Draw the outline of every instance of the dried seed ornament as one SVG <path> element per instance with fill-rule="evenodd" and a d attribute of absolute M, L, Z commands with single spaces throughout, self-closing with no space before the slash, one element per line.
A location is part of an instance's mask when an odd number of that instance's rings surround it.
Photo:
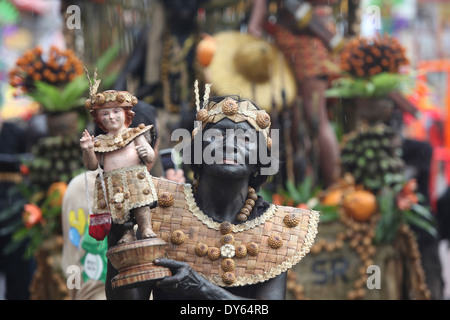
<path fill-rule="evenodd" d="M 171 242 L 178 245 L 183 243 L 186 239 L 186 236 L 183 231 L 179 230 L 175 230 L 172 234 L 171 238 Z"/>
<path fill-rule="evenodd" d="M 280 248 L 283 244 L 283 241 L 281 236 L 277 234 L 273 234 L 268 238 L 268 242 L 269 246 L 275 249 L 276 249 Z"/>
<path fill-rule="evenodd" d="M 286 226 L 290 227 L 294 227 L 298 225 L 300 221 L 301 216 L 293 212 L 286 215 L 283 220 L 286 225 Z"/>
<path fill-rule="evenodd" d="M 158 196 L 158 205 L 165 207 L 168 207 L 173 205 L 174 200 L 173 195 L 169 192 L 165 191 L 167 192 L 161 192 Z"/>
<path fill-rule="evenodd" d="M 207 254 L 209 249 L 207 245 L 203 243 L 198 243 L 195 248 L 195 253 L 199 256 L 201 257 Z"/>

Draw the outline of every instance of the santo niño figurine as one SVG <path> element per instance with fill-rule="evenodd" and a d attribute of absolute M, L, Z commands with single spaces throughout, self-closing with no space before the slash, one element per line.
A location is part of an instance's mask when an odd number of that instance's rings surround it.
<path fill-rule="evenodd" d="M 128 128 L 134 116 L 132 109 L 137 103 L 137 98 L 126 91 L 119 91 L 109 90 L 97 94 L 97 88 L 101 81 L 95 79 L 96 73 L 92 82 L 88 75 L 90 86 L 90 97 L 84 104 L 94 118 L 94 122 L 107 133 L 93 137 L 85 130 L 80 140 L 84 163 L 89 170 L 95 170 L 100 166 L 104 167 L 101 175 L 97 176 L 94 194 L 93 215 L 109 211 L 114 225 L 118 225 L 123 228 L 121 238 L 117 240 L 117 244 L 127 243 L 135 240 L 133 218 L 137 223 L 142 240 L 157 237 L 152 229 L 150 209 L 157 205 L 157 197 L 151 176 L 148 171 L 146 164 L 155 161 L 155 153 L 143 134 L 152 130 L 152 125 L 146 126 L 142 124 L 135 128 Z"/>

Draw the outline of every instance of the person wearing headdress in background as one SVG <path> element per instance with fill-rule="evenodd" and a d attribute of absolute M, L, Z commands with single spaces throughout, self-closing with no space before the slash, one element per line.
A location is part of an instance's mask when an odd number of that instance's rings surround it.
<path fill-rule="evenodd" d="M 273 36 L 275 44 L 284 54 L 294 70 L 302 105 L 303 112 L 310 130 L 311 139 L 317 138 L 318 143 L 320 168 L 319 172 L 323 181 L 323 186 L 329 186 L 336 182 L 340 173 L 338 162 L 340 155 L 339 147 L 336 135 L 329 121 L 326 106 L 325 90 L 327 89 L 329 77 L 337 74 L 337 70 L 333 66 L 333 54 L 341 49 L 344 43 L 343 38 L 338 31 L 323 19 L 328 15 L 327 10 L 334 1 L 308 0 L 292 0 L 278 1 L 277 18 L 275 23 L 268 21 L 268 0 L 254 0 L 251 14 L 248 25 L 248 33 L 256 37 L 262 37 L 264 31 Z M 299 108 L 293 108 L 293 127 L 299 120 Z"/>
<path fill-rule="evenodd" d="M 114 86 L 114 90 L 132 90 L 137 98 L 156 107 L 159 115 L 161 138 L 161 148 L 172 148 L 173 142 L 169 139 L 171 131 L 179 127 L 185 128 L 189 130 L 193 130 L 193 123 L 192 119 L 195 114 L 195 109 L 193 96 L 188 88 L 192 87 L 196 78 L 198 78 L 195 60 L 196 46 L 201 39 L 201 35 L 197 19 L 197 12 L 201 5 L 209 0 L 184 1 L 180 0 L 158 0 L 153 2 L 152 7 L 151 23 L 142 28 L 136 45 L 121 71 Z"/>

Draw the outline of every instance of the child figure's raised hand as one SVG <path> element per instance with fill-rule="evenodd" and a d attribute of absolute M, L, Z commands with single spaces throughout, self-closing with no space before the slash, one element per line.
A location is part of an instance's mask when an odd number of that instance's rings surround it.
<path fill-rule="evenodd" d="M 94 146 L 94 136 L 91 136 L 87 129 L 85 129 L 81 138 L 80 139 L 80 146 L 82 150 L 88 150 L 93 148 Z"/>

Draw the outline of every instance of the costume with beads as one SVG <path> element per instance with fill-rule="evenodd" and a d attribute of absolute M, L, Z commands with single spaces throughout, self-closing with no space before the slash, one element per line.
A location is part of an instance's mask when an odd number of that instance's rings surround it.
<path fill-rule="evenodd" d="M 249 285 L 266 281 L 277 276 L 286 271 L 296 264 L 308 253 L 316 235 L 319 215 L 316 211 L 273 205 L 263 206 L 263 212 L 255 218 L 251 218 L 244 223 L 234 225 L 228 222 L 219 223 L 208 217 L 196 204 L 190 184 L 182 184 L 159 178 L 153 178 L 154 183 L 158 196 L 165 199 L 165 206 L 159 206 L 152 210 L 152 228 L 159 237 L 168 243 L 166 251 L 171 259 L 187 262 L 192 268 L 214 284 L 225 287 Z"/>

